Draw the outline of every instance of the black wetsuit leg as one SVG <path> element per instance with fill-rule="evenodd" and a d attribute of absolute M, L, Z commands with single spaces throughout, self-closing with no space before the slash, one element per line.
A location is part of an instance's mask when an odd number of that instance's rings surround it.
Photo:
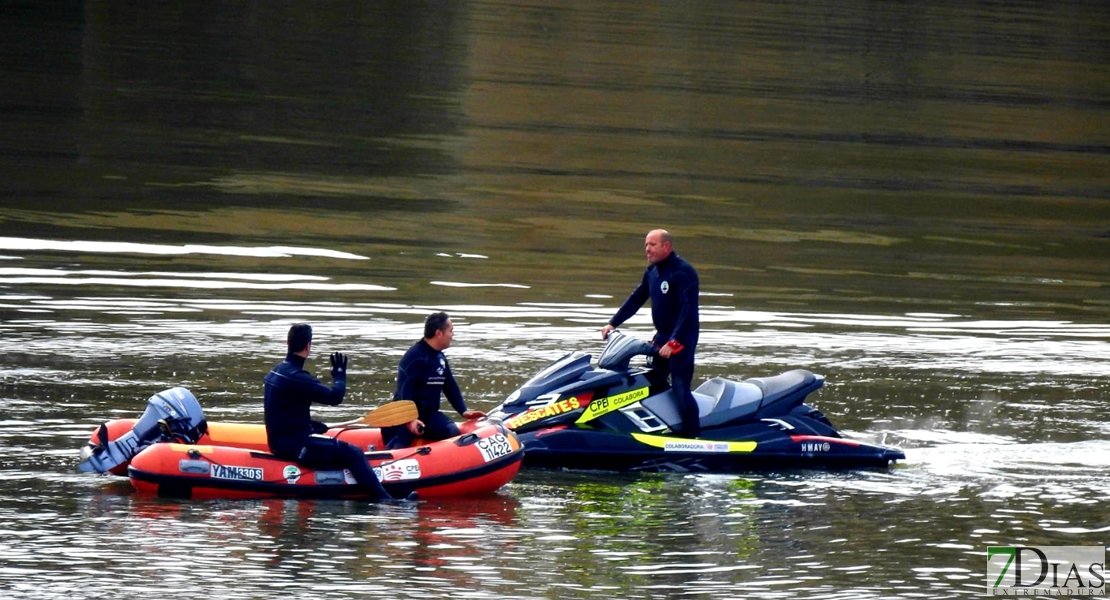
<path fill-rule="evenodd" d="M 670 372 L 672 390 L 679 403 L 682 425 L 681 429 L 678 433 L 683 437 L 695 438 L 700 435 L 700 418 L 698 405 L 693 396 L 691 388 L 694 371 L 693 353 L 684 351 L 670 357 Z"/>
<path fill-rule="evenodd" d="M 312 469 L 324 469 L 345 468 L 349 469 L 364 493 L 374 499 L 392 499 L 391 495 L 386 491 L 370 466 L 364 454 L 357 446 L 337 439 L 317 436 L 312 436 L 308 440 L 297 459 L 298 464 Z"/>
<path fill-rule="evenodd" d="M 672 389 L 679 409 L 682 422 L 679 430 L 675 431 L 676 436 L 695 438 L 700 435 L 700 417 L 698 405 L 692 394 L 692 383 L 694 372 L 694 353 L 692 348 L 684 348 L 681 352 L 674 354 L 668 359 L 657 356 L 652 357 L 652 366 L 656 371 L 665 376 L 669 375 Z"/>
<path fill-rule="evenodd" d="M 382 428 L 382 436 L 386 449 L 391 450 L 409 447 L 416 437 L 408 430 L 407 425 L 400 425 Z"/>
<path fill-rule="evenodd" d="M 432 417 L 425 421 L 425 430 L 421 437 L 431 440 L 441 440 L 460 435 L 460 431 L 458 426 L 452 419 L 442 412 L 436 412 Z"/>
<path fill-rule="evenodd" d="M 459 426 L 449 417 L 441 412 L 437 412 L 429 418 L 420 420 L 424 423 L 424 431 L 420 437 L 429 440 L 441 440 L 460 435 Z M 407 425 L 382 428 L 382 436 L 388 450 L 392 450 L 411 446 L 416 437 L 408 430 Z"/>

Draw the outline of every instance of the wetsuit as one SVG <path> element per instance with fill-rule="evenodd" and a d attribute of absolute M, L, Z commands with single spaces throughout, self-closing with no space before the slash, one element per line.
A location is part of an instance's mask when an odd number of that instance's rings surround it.
<path fill-rule="evenodd" d="M 322 424 L 310 420 L 310 407 L 313 402 L 339 406 L 345 394 L 345 372 L 333 370 L 334 386 L 328 387 L 304 369 L 305 358 L 289 352 L 284 361 L 275 366 L 264 378 L 265 386 L 264 412 L 269 447 L 274 455 L 312 469 L 349 469 L 364 493 L 375 499 L 390 498 L 370 466 L 362 450 L 355 445 L 329 437 L 311 435 L 320 430 Z"/>
<path fill-rule="evenodd" d="M 440 411 L 441 396 L 445 395 L 454 409 L 461 414 L 468 410 L 444 354 L 421 339 L 406 352 L 399 364 L 397 385 L 394 400 L 412 400 L 416 406 L 421 420 L 425 427 L 422 437 L 431 440 L 446 439 L 461 434 L 458 425 Z M 383 436 L 389 449 L 405 447 L 411 444 L 415 436 L 405 426 L 383 428 Z"/>
<path fill-rule="evenodd" d="M 691 390 L 694 368 L 694 358 L 700 330 L 698 303 L 699 285 L 698 276 L 694 268 L 673 251 L 665 259 L 649 266 L 645 271 L 641 282 L 609 322 L 615 328 L 633 316 L 650 297 L 653 324 L 656 330 L 652 341 L 658 348 L 672 341 L 682 346 L 680 350 L 671 354 L 669 360 L 656 357 L 652 364 L 665 375 L 670 374 L 673 391 L 680 404 L 682 427 L 678 434 L 687 437 L 696 437 L 701 433 L 698 407 Z"/>

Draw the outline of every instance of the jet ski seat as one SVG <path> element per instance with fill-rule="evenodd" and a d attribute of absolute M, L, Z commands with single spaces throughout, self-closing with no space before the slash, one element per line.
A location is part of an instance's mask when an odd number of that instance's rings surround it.
<path fill-rule="evenodd" d="M 699 406 L 700 420 L 702 427 L 711 427 L 748 418 L 756 413 L 763 397 L 763 391 L 757 386 L 749 383 L 734 381 L 718 377 L 708 380 L 693 391 L 693 395 Z"/>

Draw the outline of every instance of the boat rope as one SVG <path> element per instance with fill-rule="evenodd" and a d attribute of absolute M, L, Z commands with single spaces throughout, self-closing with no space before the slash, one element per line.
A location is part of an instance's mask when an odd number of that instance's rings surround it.
<path fill-rule="evenodd" d="M 196 448 L 190 448 L 186 453 L 189 458 L 193 460 L 202 460 L 214 466 L 227 468 L 230 467 L 213 460 L 209 457 L 204 455 Z M 381 463 L 379 467 L 385 466 L 404 459 L 409 458 L 415 455 L 426 455 L 430 453 L 432 449 L 426 446 L 422 446 L 415 449 L 411 452 L 402 456 L 396 457 L 391 460 Z M 280 483 L 287 480 L 283 477 L 278 479 L 268 479 L 258 480 L 262 483 Z M 327 471 L 332 469 L 309 469 L 312 471 Z"/>
<path fill-rule="evenodd" d="M 379 466 L 385 466 L 401 460 L 409 458 L 416 455 L 426 455 L 432 452 L 432 448 L 428 446 L 421 446 L 416 448 L 411 452 L 405 455 L 395 457 L 390 460 L 382 462 Z"/>
<path fill-rule="evenodd" d="M 222 464 L 213 460 L 207 456 L 203 455 L 200 451 L 195 448 L 190 448 L 186 453 L 189 458 L 193 460 L 203 460 L 208 463 L 217 467 L 230 468 L 230 466 Z M 266 479 L 260 480 L 260 483 L 275 484 L 285 482 L 287 478 L 281 477 L 283 478 L 267 480 Z"/>
<path fill-rule="evenodd" d="M 395 456 L 388 460 L 382 462 L 379 467 L 390 465 L 395 462 L 409 458 L 416 455 L 426 455 L 432 452 L 432 447 L 424 445 L 414 448 L 412 452 L 402 456 Z M 393 451 L 388 450 L 376 451 L 372 445 L 366 453 L 368 457 L 378 453 L 388 453 L 392 454 Z M 341 434 L 349 430 L 359 428 L 347 427 L 343 427 L 333 438 L 339 440 Z"/>

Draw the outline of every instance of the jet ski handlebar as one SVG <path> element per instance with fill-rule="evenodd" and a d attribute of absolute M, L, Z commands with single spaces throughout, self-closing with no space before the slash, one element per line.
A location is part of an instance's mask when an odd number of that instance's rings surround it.
<path fill-rule="evenodd" d="M 630 360 L 636 356 L 656 356 L 659 350 L 649 342 L 626 335 L 617 330 L 612 330 L 608 336 L 608 344 L 599 357 L 598 362 L 598 368 L 620 371 L 627 370 Z"/>

